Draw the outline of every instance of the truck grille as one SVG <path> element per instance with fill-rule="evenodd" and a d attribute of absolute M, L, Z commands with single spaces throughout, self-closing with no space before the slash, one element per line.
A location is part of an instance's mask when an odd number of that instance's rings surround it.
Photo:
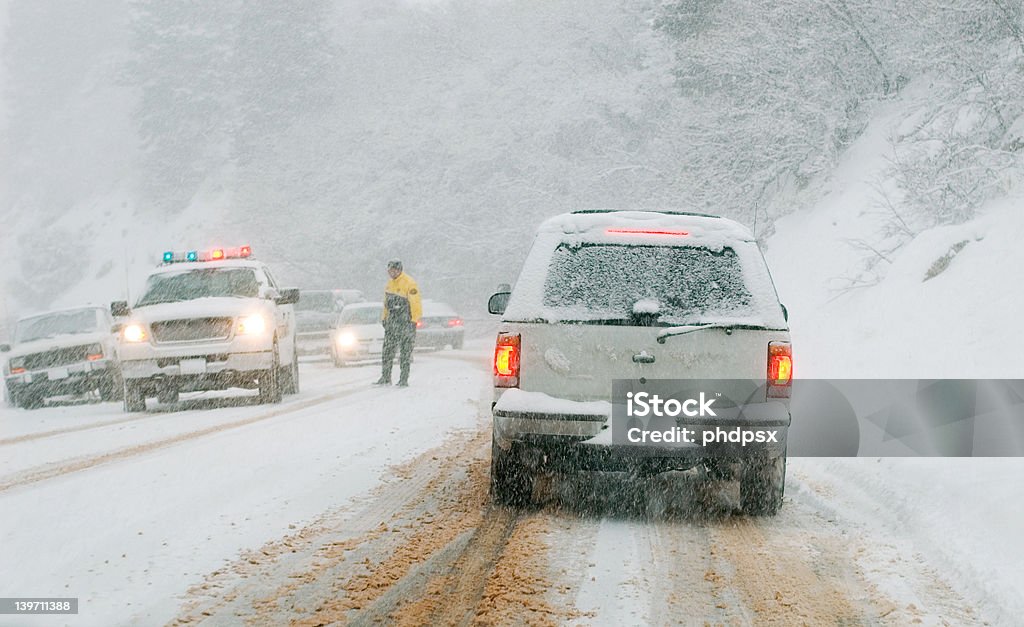
<path fill-rule="evenodd" d="M 230 335 L 233 323 L 233 319 L 229 317 L 209 317 L 189 319 L 173 320 L 150 323 L 154 340 L 159 343 L 186 342 L 191 342 L 227 339 Z"/>
<path fill-rule="evenodd" d="M 59 348 L 44 352 L 29 354 L 24 356 L 24 367 L 29 371 L 70 365 L 76 363 L 87 361 L 87 356 L 96 345 L 85 345 Z"/>

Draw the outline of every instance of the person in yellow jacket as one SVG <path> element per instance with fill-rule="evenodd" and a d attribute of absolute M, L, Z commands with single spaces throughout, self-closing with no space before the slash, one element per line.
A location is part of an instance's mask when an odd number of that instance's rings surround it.
<path fill-rule="evenodd" d="M 403 272 L 403 266 L 400 260 L 394 259 L 388 262 L 387 271 L 390 278 L 385 288 L 382 322 L 385 329 L 385 337 L 382 352 L 382 375 L 375 385 L 390 385 L 395 352 L 399 352 L 400 374 L 398 386 L 407 387 L 416 327 L 422 315 L 421 296 L 416 281 Z"/>

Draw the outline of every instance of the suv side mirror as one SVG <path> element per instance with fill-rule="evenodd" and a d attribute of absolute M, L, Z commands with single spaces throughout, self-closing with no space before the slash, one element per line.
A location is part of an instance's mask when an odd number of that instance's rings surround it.
<path fill-rule="evenodd" d="M 127 301 L 113 301 L 110 306 L 111 315 L 115 317 L 124 317 L 130 315 L 130 310 Z"/>
<path fill-rule="evenodd" d="M 0 344 L 0 352 L 8 352 L 12 349 L 11 348 L 10 344 L 3 343 L 5 344 Z"/>
<path fill-rule="evenodd" d="M 511 293 L 506 291 L 507 292 L 499 292 L 492 295 L 488 302 L 488 311 L 492 314 L 502 314 L 505 312 Z"/>
<path fill-rule="evenodd" d="M 788 322 L 788 310 L 785 305 L 784 305 L 780 303 L 780 305 L 784 318 L 785 321 Z"/>
<path fill-rule="evenodd" d="M 279 294 L 275 299 L 276 303 L 281 305 L 294 304 L 299 300 L 299 288 L 282 288 Z"/>

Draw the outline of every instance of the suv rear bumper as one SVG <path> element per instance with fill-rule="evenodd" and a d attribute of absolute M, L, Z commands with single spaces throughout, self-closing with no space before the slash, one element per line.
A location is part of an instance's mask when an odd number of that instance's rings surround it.
<path fill-rule="evenodd" d="M 494 408 L 493 413 L 493 432 L 495 443 L 506 451 L 515 448 L 532 453 L 526 457 L 537 459 L 536 452 L 541 453 L 545 466 L 554 468 L 615 471 L 633 469 L 642 466 L 685 469 L 711 459 L 736 460 L 752 456 L 776 456 L 785 454 L 790 416 L 788 407 L 781 403 L 769 403 L 755 416 L 679 422 L 677 426 L 693 430 L 696 434 L 694 444 L 629 443 L 613 441 L 611 419 L 608 415 L 561 414 L 511 411 Z M 719 429 L 727 433 L 738 429 L 774 433 L 774 441 L 741 443 L 725 442 L 701 444 L 703 431 Z"/>

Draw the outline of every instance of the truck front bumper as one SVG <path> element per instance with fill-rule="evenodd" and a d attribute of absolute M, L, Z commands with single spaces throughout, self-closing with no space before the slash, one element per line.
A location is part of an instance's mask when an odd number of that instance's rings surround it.
<path fill-rule="evenodd" d="M 64 366 L 10 375 L 5 377 L 5 383 L 10 393 L 26 396 L 37 396 L 41 398 L 66 394 L 80 394 L 97 389 L 103 383 L 116 375 L 116 366 L 111 359 L 102 359 L 97 361 L 81 362 Z"/>

